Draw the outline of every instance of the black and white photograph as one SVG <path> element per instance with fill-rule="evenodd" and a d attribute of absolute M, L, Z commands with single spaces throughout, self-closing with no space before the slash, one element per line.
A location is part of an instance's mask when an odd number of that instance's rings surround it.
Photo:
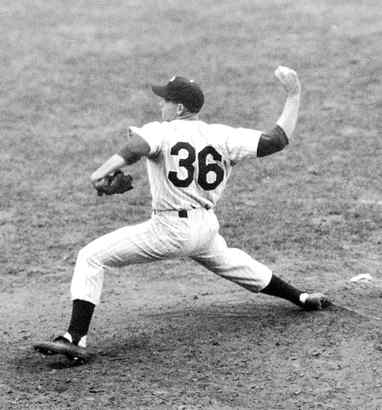
<path fill-rule="evenodd" d="M 382 410 L 382 10 L 380 0 L 325 0 L 144 0 L 0 0 L 0 172 L 0 410 L 100 409 L 155 410 Z"/>

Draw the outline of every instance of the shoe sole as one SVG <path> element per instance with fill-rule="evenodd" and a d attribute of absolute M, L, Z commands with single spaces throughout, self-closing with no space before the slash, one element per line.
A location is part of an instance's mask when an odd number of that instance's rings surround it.
<path fill-rule="evenodd" d="M 313 311 L 322 310 L 330 307 L 334 304 L 331 301 L 325 298 L 323 299 L 321 299 L 315 306 L 314 304 L 305 306 L 305 308 L 303 305 L 303 309 L 307 311 Z"/>
<path fill-rule="evenodd" d="M 47 356 L 59 354 L 62 354 L 72 360 L 81 361 L 79 362 L 85 363 L 89 361 L 92 356 L 83 348 L 72 344 L 56 342 L 41 342 L 33 345 L 34 350 L 42 354 Z"/>

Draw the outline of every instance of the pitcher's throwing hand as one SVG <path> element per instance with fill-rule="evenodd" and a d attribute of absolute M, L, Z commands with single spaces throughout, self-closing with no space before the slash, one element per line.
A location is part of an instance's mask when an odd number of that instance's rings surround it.
<path fill-rule="evenodd" d="M 288 67 L 283 66 L 279 66 L 275 71 L 274 73 L 276 77 L 277 77 L 284 87 L 288 95 L 296 95 L 300 93 L 301 87 L 299 79 L 297 73 L 292 69 Z"/>

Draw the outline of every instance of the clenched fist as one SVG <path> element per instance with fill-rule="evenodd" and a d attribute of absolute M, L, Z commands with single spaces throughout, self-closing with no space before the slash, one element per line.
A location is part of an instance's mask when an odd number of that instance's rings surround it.
<path fill-rule="evenodd" d="M 281 82 L 289 96 L 291 96 L 299 94 L 301 90 L 301 85 L 297 73 L 292 69 L 288 67 L 284 66 L 278 66 L 274 73 L 277 78 Z"/>

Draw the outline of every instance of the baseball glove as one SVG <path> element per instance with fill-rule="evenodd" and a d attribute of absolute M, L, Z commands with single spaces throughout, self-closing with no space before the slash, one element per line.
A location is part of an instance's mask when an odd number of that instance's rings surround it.
<path fill-rule="evenodd" d="M 133 189 L 132 182 L 133 179 L 131 175 L 125 175 L 122 171 L 118 170 L 96 182 L 94 186 L 97 191 L 98 196 L 106 195 L 121 194 L 130 190 Z"/>

